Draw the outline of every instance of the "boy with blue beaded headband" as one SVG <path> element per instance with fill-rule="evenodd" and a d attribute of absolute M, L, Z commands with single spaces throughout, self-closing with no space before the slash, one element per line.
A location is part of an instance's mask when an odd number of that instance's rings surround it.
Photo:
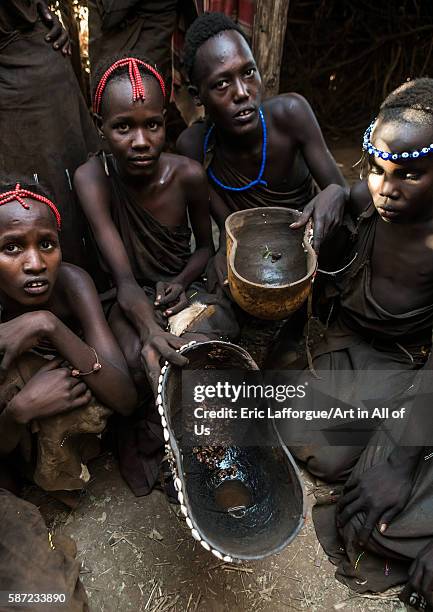
<path fill-rule="evenodd" d="M 234 211 L 263 206 L 285 206 L 306 212 L 293 227 L 301 227 L 314 213 L 315 227 L 315 249 L 319 247 L 321 240 L 339 220 L 341 208 L 333 197 L 334 189 L 330 188 L 322 198 L 320 210 L 309 204 L 315 194 L 315 182 L 321 190 L 332 184 L 345 186 L 344 180 L 324 141 L 319 125 L 307 101 L 297 94 L 286 94 L 263 101 L 262 83 L 251 49 L 241 29 L 226 16 L 218 13 L 206 13 L 198 18 L 188 30 L 185 45 L 185 65 L 191 84 L 190 90 L 197 104 L 203 104 L 210 122 L 192 125 L 180 137 L 177 144 L 178 151 L 206 165 L 211 188 L 211 212 L 221 231 L 220 248 L 214 260 L 216 277 L 210 285 L 215 287 L 216 279 L 221 287 L 227 275 L 225 256 L 225 240 L 224 223 L 227 216 Z"/>
<path fill-rule="evenodd" d="M 418 400 L 422 389 L 431 387 L 433 302 L 433 79 L 422 78 L 407 82 L 390 94 L 382 104 L 378 116 L 365 132 L 363 147 L 366 155 L 368 195 L 361 184 L 352 189 L 349 212 L 357 226 L 348 266 L 334 279 L 338 290 L 337 314 L 324 339 L 315 349 L 313 363 L 316 372 L 331 371 L 337 382 L 337 390 L 342 396 L 353 382 L 365 393 L 367 384 L 370 395 L 388 403 L 408 389 L 408 372 L 419 371 L 413 383 L 427 386 L 416 387 Z M 433 607 L 433 465 L 430 452 L 415 435 L 420 425 L 411 419 L 399 447 L 386 433 L 388 426 L 385 420 L 385 431 L 372 432 L 368 446 L 292 446 L 292 451 L 314 475 L 330 482 L 347 480 L 343 494 L 337 506 L 318 506 L 314 516 L 317 533 L 327 552 L 338 564 L 337 577 L 357 591 L 380 591 L 397 584 L 407 582 L 403 597 L 417 592 Z M 372 371 L 380 372 L 372 388 Z M 420 427 L 429 433 L 429 423 L 423 421 Z"/>

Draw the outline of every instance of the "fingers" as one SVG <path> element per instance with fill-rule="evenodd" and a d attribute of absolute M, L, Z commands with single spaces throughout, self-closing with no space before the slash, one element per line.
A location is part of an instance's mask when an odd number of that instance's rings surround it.
<path fill-rule="evenodd" d="M 76 399 L 88 391 L 88 389 L 87 385 L 83 382 L 79 382 L 79 383 L 74 385 L 71 390 L 70 395 L 71 399 Z M 78 379 L 74 379 L 75 382 Z"/>
<path fill-rule="evenodd" d="M 165 291 L 166 283 L 161 281 L 156 283 L 156 296 L 155 300 L 154 305 L 157 306 L 160 304 L 160 300 L 162 299 L 165 294 Z"/>
<path fill-rule="evenodd" d="M 337 503 L 337 514 L 339 514 L 344 511 L 345 507 L 346 507 L 355 500 L 359 497 L 359 492 L 357 488 L 354 488 L 354 489 L 342 495 Z"/>
<path fill-rule="evenodd" d="M 85 393 L 81 395 L 72 401 L 69 406 L 70 409 L 74 409 L 85 406 L 89 403 L 92 398 L 92 394 L 90 390 L 88 389 Z"/>
<path fill-rule="evenodd" d="M 314 209 L 314 205 L 310 202 L 304 209 L 302 213 L 297 221 L 292 223 L 289 227 L 292 229 L 298 229 L 305 226 L 312 215 Z"/>
<path fill-rule="evenodd" d="M 157 300 L 156 304 L 160 306 L 165 306 L 171 303 L 172 302 L 176 301 L 180 293 L 180 291 L 176 291 L 174 288 L 170 287 L 168 289 L 167 287 L 165 294 L 161 298 Z"/>
<path fill-rule="evenodd" d="M 166 349 L 164 348 L 161 352 L 161 354 L 165 360 L 175 365 L 182 367 L 188 364 L 188 359 L 174 350 L 170 348 Z"/>
<path fill-rule="evenodd" d="M 340 528 L 344 527 L 353 516 L 362 510 L 364 504 L 358 498 L 353 502 L 347 505 L 344 509 L 339 515 L 337 519 L 337 526 Z"/>
<path fill-rule="evenodd" d="M 371 534 L 376 526 L 378 517 L 377 511 L 373 511 L 368 514 L 366 519 L 359 533 L 359 542 L 360 546 L 365 546 L 371 535 Z"/>
<path fill-rule="evenodd" d="M 164 338 L 160 338 L 154 343 L 160 355 L 166 360 L 175 365 L 182 366 L 186 365 L 188 363 L 188 359 L 177 352 L 176 349 L 180 349 L 184 345 L 184 341 L 182 339 L 175 336 L 168 336 L 169 340 Z"/>
<path fill-rule="evenodd" d="M 313 249 L 315 250 L 316 254 L 319 254 L 321 244 L 324 238 L 324 226 L 322 220 L 317 220 L 319 221 L 315 221 L 313 236 Z"/>
<path fill-rule="evenodd" d="M 68 53 L 69 51 L 69 37 L 67 31 L 62 28 L 60 32 L 60 34 L 54 43 L 53 46 L 56 50 L 61 49 L 64 54 Z"/>
<path fill-rule="evenodd" d="M 61 365 L 63 361 L 63 357 L 56 357 L 50 360 L 39 369 L 39 372 L 46 372 L 60 368 Z"/>
<path fill-rule="evenodd" d="M 47 42 L 53 42 L 53 47 L 56 48 L 57 42 L 56 42 L 59 38 L 62 32 L 62 26 L 60 22 L 56 17 L 56 19 L 52 18 L 52 26 L 51 28 L 45 37 Z"/>
<path fill-rule="evenodd" d="M 0 365 L 0 382 L 4 382 L 5 379 L 12 363 L 16 357 L 15 351 L 8 350 L 6 349 L 1 360 Z"/>
<path fill-rule="evenodd" d="M 176 314 L 185 308 L 189 306 L 189 302 L 184 292 L 180 295 L 178 303 L 175 305 L 166 310 L 164 314 L 167 316 L 170 316 Z"/>
<path fill-rule="evenodd" d="M 384 513 L 383 513 L 378 522 L 379 528 L 380 533 L 384 533 L 393 519 L 400 511 L 401 510 L 400 506 L 394 506 L 394 507 Z"/>

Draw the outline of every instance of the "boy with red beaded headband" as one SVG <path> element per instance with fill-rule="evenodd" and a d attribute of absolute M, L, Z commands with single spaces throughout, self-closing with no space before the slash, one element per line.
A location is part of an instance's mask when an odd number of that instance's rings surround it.
<path fill-rule="evenodd" d="M 183 365 L 187 360 L 175 351 L 185 343 L 185 339 L 232 338 L 239 332 L 228 301 L 207 293 L 200 279 L 213 249 L 209 209 L 209 194 L 206 176 L 199 163 L 184 157 L 163 152 L 165 141 L 165 103 L 166 93 L 163 79 L 152 65 L 134 57 L 118 59 L 101 68 L 97 76 L 94 97 L 94 109 L 100 132 L 111 154 L 101 154 L 90 159 L 75 172 L 74 183 L 78 196 L 91 227 L 104 264 L 110 272 L 118 298 L 109 315 L 109 322 L 121 346 L 134 377 L 145 389 L 146 375 L 155 392 L 162 358 L 178 365 Z M 146 494 L 152 487 L 156 470 L 162 455 L 162 434 L 158 442 L 151 411 L 146 411 L 148 421 L 142 426 L 148 433 L 148 440 L 143 444 L 144 435 L 140 434 L 140 442 L 129 440 L 137 428 L 125 432 L 126 442 L 119 444 L 127 449 L 130 463 L 132 445 L 138 446 L 138 457 L 132 472 L 142 476 L 130 477 L 130 468 L 123 470 L 122 453 L 120 459 L 122 471 L 136 494 Z M 195 240 L 195 250 L 191 254 L 189 220 Z M 157 448 L 154 454 L 148 455 L 151 448 Z M 155 422 L 159 423 L 158 416 L 155 410 Z"/>
<path fill-rule="evenodd" d="M 0 451 L 5 465 L 11 452 L 19 446 L 27 451 L 25 463 L 30 459 L 30 432 L 37 432 L 37 463 L 26 466 L 37 484 L 49 491 L 81 489 L 90 478 L 85 463 L 95 448 L 94 437 L 84 434 L 101 433 L 112 410 L 125 414 L 131 412 L 136 402 L 136 392 L 121 352 L 105 319 L 95 287 L 88 274 L 74 265 L 62 263 L 58 237 L 61 221 L 57 207 L 37 185 L 27 186 L 18 183 L 0 187 L 0 420 Z M 46 359 L 47 355 L 55 355 L 54 359 Z"/>
<path fill-rule="evenodd" d="M 137 372 L 141 369 L 140 355 L 153 385 L 157 380 L 160 356 L 181 365 L 185 362 L 175 351 L 185 343 L 166 331 L 167 319 L 192 305 L 213 306 L 200 313 L 200 321 L 188 326 L 188 331 L 213 336 L 233 336 L 237 331 L 237 325 L 231 321 L 229 309 L 224 310 L 225 303 L 217 304 L 215 296 L 208 295 L 199 281 L 213 248 L 209 212 L 209 197 L 206 176 L 198 163 L 180 156 L 164 153 L 165 137 L 164 121 L 166 92 L 163 79 L 152 65 L 131 56 L 111 63 L 106 70 L 100 70 L 94 97 L 94 110 L 102 136 L 111 152 L 92 158 L 77 170 L 74 179 L 75 187 L 94 234 L 103 259 L 111 274 L 117 290 L 117 304 L 110 314 L 110 322 L 123 349 L 130 367 Z M 195 252 L 191 254 L 188 216 L 196 242 Z"/>

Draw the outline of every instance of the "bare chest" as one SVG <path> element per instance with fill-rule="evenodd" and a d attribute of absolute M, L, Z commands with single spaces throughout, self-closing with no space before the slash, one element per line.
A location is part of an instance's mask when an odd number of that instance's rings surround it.
<path fill-rule="evenodd" d="M 187 205 L 183 191 L 174 181 L 166 184 L 162 182 L 148 190 L 142 190 L 134 194 L 136 204 L 151 215 L 160 223 L 168 227 L 176 227 L 187 223 Z"/>
<path fill-rule="evenodd" d="M 371 292 L 376 301 L 386 310 L 396 315 L 427 306 L 433 303 L 433 229 L 429 228 L 417 229 L 400 226 L 378 222 L 371 257 Z"/>

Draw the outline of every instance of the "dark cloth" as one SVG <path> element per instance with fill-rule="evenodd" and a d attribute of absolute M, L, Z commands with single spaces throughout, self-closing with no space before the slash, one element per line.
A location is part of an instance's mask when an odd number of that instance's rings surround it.
<path fill-rule="evenodd" d="M 66 536 L 55 535 L 51 547 L 47 528 L 39 511 L 34 505 L 16 497 L 8 491 L 0 488 L 0 583 L 2 592 L 17 593 L 65 593 L 67 602 L 58 604 L 51 603 L 20 605 L 19 609 L 27 611 L 44 611 L 48 609 L 54 612 L 85 612 L 89 610 L 86 593 L 79 579 L 80 563 L 75 559 L 76 549 L 75 543 Z M 2 605 L 1 610 L 5 612 L 16 610 L 15 606 Z"/>
<path fill-rule="evenodd" d="M 285 186 L 285 190 L 275 191 L 264 185 L 257 185 L 245 191 L 235 192 L 223 189 L 210 179 L 210 184 L 221 197 L 231 212 L 252 208 L 270 206 L 279 206 L 302 210 L 305 206 L 317 193 L 316 186 L 301 154 L 297 152 L 290 175 L 297 178 L 289 187 Z M 245 177 L 230 164 L 225 163 L 215 152 L 215 144 L 211 141 L 206 152 L 204 165 L 207 169 L 211 165 L 213 173 L 223 184 L 233 187 L 241 187 L 251 182 L 251 178 Z"/>
<path fill-rule="evenodd" d="M 16 454 L 17 462 L 21 472 L 46 491 L 82 490 L 91 478 L 85 464 L 101 452 L 98 437 L 104 430 L 111 411 L 92 398 L 86 406 L 38 420 L 32 420 L 28 427 L 23 429 L 19 443 L 19 450 Z M 47 362 L 44 357 L 33 351 L 21 355 L 8 370 L 5 380 L 0 385 L 0 415 L 8 403 Z M 0 429 L 0 437 L 5 434 Z"/>
<path fill-rule="evenodd" d="M 0 3 L 0 51 L 8 44 L 20 36 L 20 33 L 30 29 L 34 26 L 38 18 L 37 6 L 33 0 L 8 0 Z"/>
<path fill-rule="evenodd" d="M 347 336 L 354 336 L 359 335 L 364 338 L 377 339 L 392 343 L 426 345 L 431 343 L 433 320 L 433 303 L 422 308 L 400 314 L 393 314 L 387 311 L 377 303 L 371 293 L 371 266 L 370 259 L 375 238 L 376 227 L 380 218 L 372 203 L 361 216 L 356 241 L 349 259 L 355 258 L 352 265 L 347 268 L 341 275 L 337 275 L 336 287 L 339 294 L 340 330 L 344 328 Z M 333 350 L 328 341 L 327 350 Z"/>
<path fill-rule="evenodd" d="M 89 53 L 92 75 L 99 64 L 117 56 L 132 53 L 143 60 L 147 60 L 155 64 L 165 80 L 168 93 L 171 88 L 171 39 L 176 26 L 178 0 L 117 0 L 113 3 L 108 0 L 88 0 L 89 12 Z"/>
<path fill-rule="evenodd" d="M 191 231 L 188 226 L 171 229 L 161 224 L 147 211 L 139 205 L 122 180 L 116 170 L 115 161 L 111 155 L 104 156 L 100 153 L 99 158 L 108 173 L 111 189 L 111 215 L 125 247 L 134 276 L 152 303 L 156 300 L 155 285 L 159 281 L 172 279 L 182 271 L 191 255 L 190 239 Z M 120 468 L 122 474 L 136 496 L 150 494 L 158 477 L 164 444 L 159 416 L 154 405 L 154 399 L 151 393 L 145 393 L 140 407 L 133 416 L 119 423 L 116 433 Z M 240 331 L 229 301 L 225 298 L 208 293 L 202 281 L 196 281 L 187 288 L 186 294 L 192 307 L 196 302 L 207 306 L 203 314 L 193 321 L 186 331 L 205 334 L 209 339 L 234 339 Z M 108 294 L 104 306 L 107 314 L 115 300 L 115 290 Z M 166 321 L 161 318 L 159 322 L 163 329 L 166 325 Z"/>
<path fill-rule="evenodd" d="M 85 230 L 84 217 L 72 191 L 72 178 L 77 167 L 86 161 L 89 151 L 98 150 L 98 138 L 89 113 L 81 93 L 69 58 L 64 57 L 60 51 L 56 51 L 45 40 L 47 29 L 40 21 L 36 21 L 30 29 L 17 30 L 13 37 L 2 38 L 9 43 L 3 46 L 0 34 L 0 132 L 2 136 L 2 147 L 0 157 L 0 179 L 9 182 L 23 178 L 33 179 L 36 173 L 38 180 L 50 190 L 62 217 L 61 244 L 65 260 L 87 268 L 83 240 Z M 0 15 L 7 16 L 4 5 L 10 5 L 9 1 L 0 3 Z M 11 4 L 29 5 L 29 12 L 34 3 L 15 2 Z M 20 25 L 9 22 L 12 29 Z"/>
<path fill-rule="evenodd" d="M 191 254 L 190 245 L 191 231 L 188 226 L 183 226 L 172 229 L 168 228 L 160 223 L 147 211 L 137 203 L 117 172 L 115 168 L 115 162 L 111 154 L 106 157 L 112 196 L 111 201 L 111 215 L 124 244 L 135 279 L 141 285 L 152 285 L 159 281 L 169 280 L 179 274 L 184 268 Z"/>
<path fill-rule="evenodd" d="M 337 565 L 336 576 L 339 580 L 357 592 L 382 591 L 407 581 L 409 566 L 421 550 L 433 537 L 432 517 L 433 511 L 433 495 L 432 491 L 433 473 L 433 460 L 426 461 L 422 459 L 414 476 L 412 492 L 404 510 L 393 519 L 385 534 L 381 535 L 377 528 L 373 530 L 368 547 L 363 551 L 357 544 L 350 542 L 354 529 L 359 529 L 361 520 L 366 518 L 364 513 L 355 515 L 345 528 L 342 537 L 338 533 L 335 522 L 335 505 L 317 506 L 313 508 L 313 518 L 316 531 L 320 542 L 333 563 Z M 385 462 L 394 447 L 382 432 L 378 432 L 360 456 L 353 469 L 348 483 L 354 478 L 358 477 L 370 467 Z M 432 449 L 426 449 L 425 455 L 429 454 Z"/>
<path fill-rule="evenodd" d="M 319 376 L 321 371 L 330 371 L 330 382 L 333 389 L 338 391 L 334 405 L 359 405 L 359 400 L 379 399 L 398 403 L 408 398 L 411 384 L 417 382 L 416 373 L 426 362 L 431 346 L 433 319 L 433 304 L 401 314 L 390 314 L 376 302 L 370 290 L 371 274 L 371 257 L 379 216 L 371 205 L 360 218 L 356 239 L 348 259 L 354 262 L 338 276 L 329 293 L 337 295 L 337 317 L 313 351 L 313 366 Z M 338 565 L 336 577 L 356 591 L 380 591 L 404 581 L 407 577 L 408 564 L 433 535 L 431 520 L 433 505 L 432 481 L 433 477 L 433 463 L 423 461 L 415 477 L 409 502 L 383 536 L 376 529 L 373 533 L 373 550 L 363 551 L 350 543 L 345 549 L 350 531 L 361 518 L 355 515 L 340 540 L 335 523 L 335 506 L 318 506 L 314 508 L 313 517 L 318 538 L 332 561 Z M 368 434 L 369 439 L 361 444 L 342 446 L 293 446 L 289 449 L 299 459 L 306 463 L 307 469 L 320 478 L 332 483 L 357 477 L 370 467 L 384 461 L 397 443 L 402 432 L 395 420 L 382 424 Z M 277 369 L 284 369 L 284 354 L 272 364 Z M 304 371 L 301 376 L 303 382 L 310 375 Z"/>

